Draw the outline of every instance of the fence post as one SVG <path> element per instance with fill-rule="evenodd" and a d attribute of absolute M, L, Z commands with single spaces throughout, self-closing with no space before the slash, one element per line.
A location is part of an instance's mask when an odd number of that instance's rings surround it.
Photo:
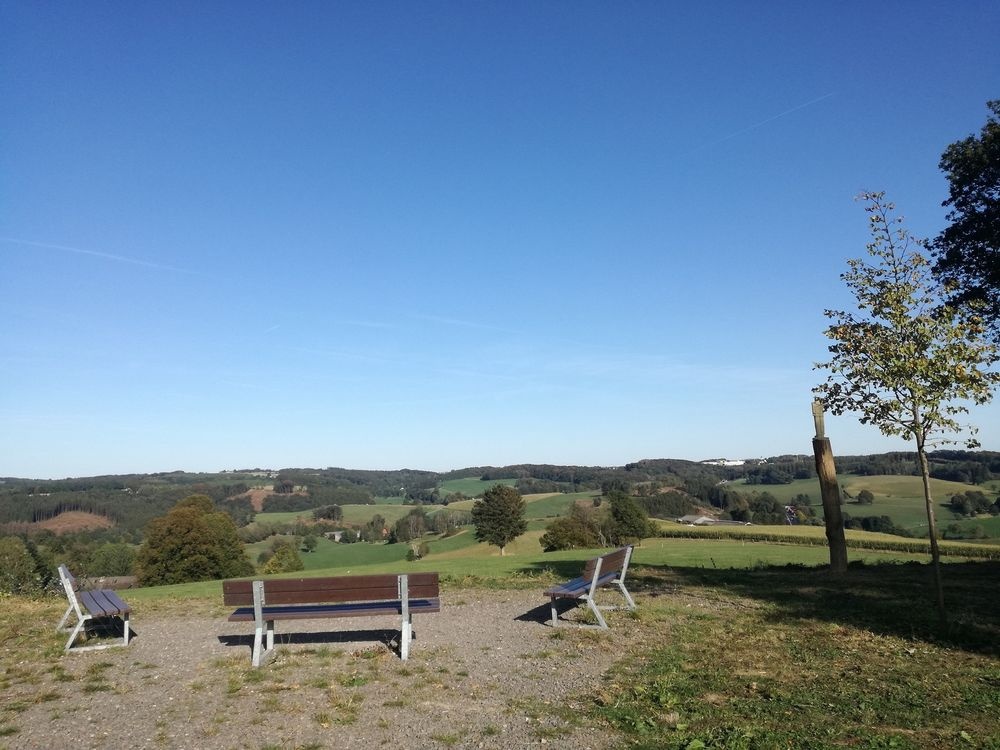
<path fill-rule="evenodd" d="M 813 443 L 816 468 L 820 483 L 826 533 L 830 555 L 830 572 L 837 574 L 847 573 L 847 550 L 843 519 L 840 506 L 841 496 L 837 478 L 831 443 L 824 433 L 824 418 L 822 402 L 814 399 L 812 409 L 816 431 Z"/>

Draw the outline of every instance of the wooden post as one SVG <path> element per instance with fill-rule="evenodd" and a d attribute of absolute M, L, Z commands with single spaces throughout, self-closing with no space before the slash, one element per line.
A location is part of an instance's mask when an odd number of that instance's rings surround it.
<path fill-rule="evenodd" d="M 816 430 L 813 445 L 816 469 L 819 478 L 827 539 L 830 555 L 830 572 L 837 574 L 847 573 L 847 554 L 846 541 L 840 503 L 841 499 L 831 444 L 824 434 L 823 408 L 820 400 L 814 400 L 812 408 Z"/>

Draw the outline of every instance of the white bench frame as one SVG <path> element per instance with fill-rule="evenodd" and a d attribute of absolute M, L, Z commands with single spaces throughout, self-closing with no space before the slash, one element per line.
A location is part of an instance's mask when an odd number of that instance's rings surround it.
<path fill-rule="evenodd" d="M 624 583 L 634 546 L 629 545 L 587 562 L 583 576 L 556 587 L 549 589 L 545 592 L 550 598 L 552 627 L 557 627 L 559 623 L 557 601 L 561 599 L 576 600 L 577 604 L 585 603 L 597 620 L 597 626 L 579 624 L 578 627 L 595 627 L 606 630 L 608 626 L 601 612 L 625 609 L 632 611 L 636 610 L 636 605 Z M 627 602 L 625 606 L 596 605 L 595 596 L 597 591 L 604 586 L 615 586 Z M 623 555 L 623 563 L 611 573 L 602 573 L 602 566 L 608 557 Z M 588 581 L 586 572 L 592 566 L 593 570 Z"/>
<path fill-rule="evenodd" d="M 68 600 L 68 607 L 57 627 L 57 632 L 71 632 L 63 651 L 81 652 L 128 645 L 130 637 L 130 609 L 113 591 L 105 590 L 78 591 L 75 578 L 69 571 L 66 565 L 58 565 L 59 576 Z M 116 642 L 74 647 L 73 645 L 80 633 L 85 631 L 87 622 L 108 621 L 121 618 L 123 622 L 123 637 L 121 642 Z M 76 626 L 69 626 L 72 615 L 76 616 Z"/>

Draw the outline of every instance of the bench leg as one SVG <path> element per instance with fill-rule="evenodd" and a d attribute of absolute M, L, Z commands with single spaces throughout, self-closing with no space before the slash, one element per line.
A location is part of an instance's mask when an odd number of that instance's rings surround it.
<path fill-rule="evenodd" d="M 123 622 L 123 645 L 127 646 L 129 642 L 130 637 L 130 633 L 129 614 L 127 613 L 122 616 Z"/>
<path fill-rule="evenodd" d="M 87 619 L 79 619 L 77 625 L 73 628 L 65 645 L 64 650 L 65 652 L 69 652 L 81 631 L 84 627 Z"/>
<path fill-rule="evenodd" d="M 274 621 L 270 620 L 265 623 L 256 623 L 255 630 L 252 658 L 252 667 L 258 667 L 262 665 L 264 657 L 274 649 Z"/>
<path fill-rule="evenodd" d="M 73 604 L 70 604 L 56 628 L 57 632 L 65 632 L 70 617 L 74 610 Z"/>
<path fill-rule="evenodd" d="M 400 654 L 401 660 L 408 660 L 410 643 L 412 638 L 412 618 L 404 618 L 401 624 L 400 649 Z"/>
<path fill-rule="evenodd" d="M 550 605 L 551 607 L 551 627 L 558 627 L 558 614 L 556 604 L 556 597 L 551 597 Z"/>
<path fill-rule="evenodd" d="M 608 626 L 598 607 L 592 598 L 587 597 L 586 600 L 588 606 L 597 619 L 599 628 L 607 630 Z"/>
<path fill-rule="evenodd" d="M 615 582 L 625 599 L 628 605 L 628 609 L 633 612 L 636 608 L 636 605 L 630 594 L 625 587 L 623 582 L 617 579 Z"/>

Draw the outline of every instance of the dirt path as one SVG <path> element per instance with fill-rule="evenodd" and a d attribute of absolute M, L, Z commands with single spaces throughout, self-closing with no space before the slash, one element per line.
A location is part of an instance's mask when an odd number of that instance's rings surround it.
<path fill-rule="evenodd" d="M 311 748 L 357 747 L 428 748 L 606 748 L 615 742 L 612 734 L 579 718 L 587 697 L 616 658 L 614 633 L 546 626 L 547 608 L 537 592 L 460 590 L 445 596 L 441 613 L 415 617 L 416 636 L 409 661 L 403 662 L 383 644 L 392 638 L 392 618 L 278 622 L 280 647 L 274 661 L 255 671 L 249 665 L 252 625 L 227 622 L 224 611 L 176 616 L 160 610 L 134 614 L 135 640 L 127 647 L 55 657 L 38 679 L 8 680 L 3 701 L 17 710 L 9 725 L 17 729 L 0 738 L 0 747 L 52 749 L 61 748 Z"/>

